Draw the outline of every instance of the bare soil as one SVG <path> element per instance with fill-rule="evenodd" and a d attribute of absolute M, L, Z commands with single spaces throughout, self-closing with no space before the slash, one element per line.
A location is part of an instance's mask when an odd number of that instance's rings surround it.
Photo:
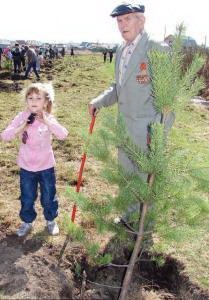
<path fill-rule="evenodd" d="M 121 286 L 125 268 L 121 268 L 109 266 L 103 267 L 91 267 L 88 265 L 84 251 L 80 247 L 73 245 L 69 245 L 59 266 L 58 261 L 62 245 L 58 246 L 51 243 L 47 243 L 42 239 L 30 234 L 25 238 L 18 238 L 10 229 L 10 224 L 2 223 L 0 227 L 0 291 L 1 299 L 73 299 L 110 300 L 118 298 L 119 288 Z M 184 265 L 171 257 L 164 257 L 165 263 L 162 268 L 158 266 L 148 253 L 143 253 L 141 257 L 141 261 L 136 265 L 133 278 L 128 297 L 129 300 L 134 299 L 155 300 L 160 299 L 177 300 L 209 300 L 209 294 L 190 282 L 189 278 L 184 272 Z M 130 253 L 127 249 L 121 249 L 121 254 L 112 262 L 116 264 L 127 264 Z M 84 270 L 87 276 L 85 281 Z M 78 265 L 82 267 L 77 271 Z"/>
<path fill-rule="evenodd" d="M 55 258 L 49 245 L 47 248 L 41 240 L 28 238 L 22 239 L 13 234 L 8 232 L 5 225 L 1 226 L 0 234 L 1 238 L 0 243 L 0 285 L 1 297 L 4 299 L 71 299 L 72 297 L 71 272 L 65 272 L 57 267 L 56 256 Z"/>

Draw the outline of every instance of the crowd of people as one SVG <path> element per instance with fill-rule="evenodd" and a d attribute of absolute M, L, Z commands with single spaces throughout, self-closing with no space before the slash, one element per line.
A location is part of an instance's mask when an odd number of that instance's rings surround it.
<path fill-rule="evenodd" d="M 13 66 L 14 74 L 20 74 L 25 71 L 25 78 L 26 80 L 31 69 L 33 69 L 34 72 L 38 80 L 39 78 L 39 74 L 42 66 L 45 60 L 49 59 L 53 59 L 66 56 L 65 55 L 65 47 L 62 47 L 60 51 L 57 46 L 50 46 L 46 48 L 35 46 L 36 47 L 25 45 L 19 45 L 19 43 L 15 43 L 14 47 L 9 47 L 3 48 L 5 49 L 0 48 L 0 68 L 2 67 L 1 63 L 2 61 L 2 57 L 4 57 L 6 61 L 7 60 L 12 62 Z"/>

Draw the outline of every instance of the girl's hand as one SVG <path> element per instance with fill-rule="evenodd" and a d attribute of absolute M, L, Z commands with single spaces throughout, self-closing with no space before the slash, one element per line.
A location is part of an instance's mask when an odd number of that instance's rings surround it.
<path fill-rule="evenodd" d="M 45 123 L 45 112 L 43 111 L 39 111 L 41 112 L 37 112 L 36 115 L 36 119 L 43 123 Z"/>
<path fill-rule="evenodd" d="M 43 112 L 37 112 L 36 117 L 36 119 L 45 124 L 48 125 L 49 123 L 48 117 L 46 112 L 42 111 Z"/>
<path fill-rule="evenodd" d="M 36 115 L 36 119 L 40 121 L 41 122 L 43 122 L 43 112 L 41 111 L 39 112 L 37 112 Z"/>

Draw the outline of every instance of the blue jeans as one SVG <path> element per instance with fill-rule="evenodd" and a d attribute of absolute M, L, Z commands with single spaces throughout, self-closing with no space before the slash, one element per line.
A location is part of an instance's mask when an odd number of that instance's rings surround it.
<path fill-rule="evenodd" d="M 40 198 L 43 209 L 44 216 L 47 221 L 51 221 L 58 216 L 58 203 L 56 195 L 56 183 L 55 172 L 54 167 L 46 170 L 34 172 L 25 170 L 26 169 L 20 169 L 20 179 L 21 201 L 21 205 L 20 216 L 21 220 L 27 223 L 30 223 L 34 221 L 37 215 L 35 208 L 35 201 L 37 197 L 38 193 L 38 183 L 40 186 L 40 192 L 41 196 Z"/>
<path fill-rule="evenodd" d="M 32 67 L 33 69 L 33 70 L 37 78 L 38 79 L 39 79 L 39 75 L 36 69 L 36 62 L 35 61 L 33 62 L 28 63 L 28 64 L 25 74 L 25 78 L 27 78 L 29 73 Z"/>

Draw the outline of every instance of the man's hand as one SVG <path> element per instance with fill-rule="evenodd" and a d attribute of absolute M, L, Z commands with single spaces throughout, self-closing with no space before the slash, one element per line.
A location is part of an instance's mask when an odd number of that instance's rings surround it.
<path fill-rule="evenodd" d="M 90 103 L 88 107 L 89 109 L 89 113 L 91 116 L 95 116 L 97 113 L 97 109 L 91 104 Z"/>

